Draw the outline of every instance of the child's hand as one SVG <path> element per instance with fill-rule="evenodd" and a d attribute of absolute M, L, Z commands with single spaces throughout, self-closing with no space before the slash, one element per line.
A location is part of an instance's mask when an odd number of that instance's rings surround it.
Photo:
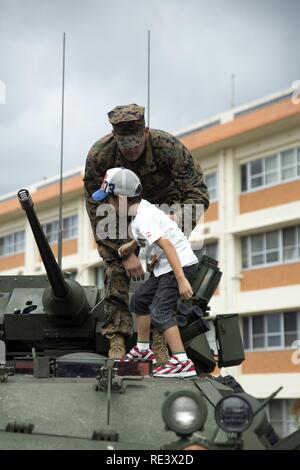
<path fill-rule="evenodd" d="M 188 280 L 184 277 L 183 279 L 178 282 L 178 284 L 180 296 L 183 300 L 187 300 L 191 298 L 193 295 L 193 291 L 190 284 Z"/>
<path fill-rule="evenodd" d="M 131 241 L 126 243 L 119 248 L 118 251 L 119 256 L 122 257 L 126 256 L 134 252 L 136 248 L 136 244 L 135 240 L 133 240 Z"/>

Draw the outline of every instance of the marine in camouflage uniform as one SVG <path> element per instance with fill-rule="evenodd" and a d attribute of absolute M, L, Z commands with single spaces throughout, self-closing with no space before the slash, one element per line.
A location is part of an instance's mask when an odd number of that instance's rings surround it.
<path fill-rule="evenodd" d="M 145 128 L 144 113 L 144 108 L 133 104 L 125 106 L 118 106 L 108 113 L 109 120 L 113 127 L 113 132 L 103 137 L 94 144 L 88 154 L 86 162 L 84 181 L 86 204 L 99 254 L 104 260 L 106 264 L 105 277 L 105 309 L 107 321 L 102 329 L 102 334 L 112 338 L 120 338 L 132 334 L 132 316 L 128 309 L 128 294 L 130 281 L 127 276 L 123 263 L 117 252 L 118 248 L 128 240 L 121 239 L 98 239 L 96 232 L 97 223 L 101 220 L 96 214 L 98 203 L 91 198 L 92 193 L 99 189 L 107 170 L 114 167 L 125 167 L 135 172 L 141 180 L 143 191 L 143 198 L 154 204 L 166 204 L 170 206 L 174 204 L 190 204 L 194 207 L 202 203 L 206 210 L 209 204 L 208 191 L 200 168 L 195 168 L 191 154 L 183 144 L 173 136 L 165 131 Z M 139 146 L 142 141 L 142 154 L 134 162 L 125 152 Z M 196 223 L 194 211 L 193 218 Z"/>

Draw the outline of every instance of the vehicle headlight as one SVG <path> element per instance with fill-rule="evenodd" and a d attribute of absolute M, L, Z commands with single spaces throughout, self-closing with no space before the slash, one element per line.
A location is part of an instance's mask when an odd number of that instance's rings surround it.
<path fill-rule="evenodd" d="M 194 432 L 202 428 L 206 420 L 207 414 L 207 407 L 199 395 L 192 391 L 177 391 L 167 396 L 162 408 L 162 415 L 167 428 L 170 429 L 179 435 L 190 435 Z"/>
<path fill-rule="evenodd" d="M 242 397 L 238 395 L 229 395 L 221 399 L 217 404 L 215 410 L 215 418 L 218 425 L 223 431 L 228 432 L 237 433 L 241 433 L 248 429 L 251 424 L 253 420 L 253 410 L 251 405 L 246 398 Z"/>

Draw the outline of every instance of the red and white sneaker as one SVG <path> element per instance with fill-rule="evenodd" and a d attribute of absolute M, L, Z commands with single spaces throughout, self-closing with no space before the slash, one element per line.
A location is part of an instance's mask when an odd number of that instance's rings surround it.
<path fill-rule="evenodd" d="M 168 362 L 164 366 L 158 367 L 153 371 L 153 377 L 177 377 L 179 378 L 192 377 L 197 375 L 195 369 L 193 362 L 189 358 L 187 361 L 181 362 L 175 357 L 177 356 L 172 356 Z"/>
<path fill-rule="evenodd" d="M 145 350 L 141 350 L 135 345 L 125 356 L 123 360 L 133 360 L 135 359 L 148 361 L 152 361 L 153 365 L 157 364 L 156 363 L 156 358 L 153 352 L 150 348 Z"/>

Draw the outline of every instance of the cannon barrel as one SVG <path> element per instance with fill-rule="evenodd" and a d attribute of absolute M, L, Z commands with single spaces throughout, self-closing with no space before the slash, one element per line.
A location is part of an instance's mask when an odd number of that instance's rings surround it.
<path fill-rule="evenodd" d="M 68 295 L 69 289 L 62 272 L 57 263 L 54 256 L 34 209 L 34 205 L 30 194 L 27 189 L 21 189 L 18 193 L 19 202 L 26 213 L 29 222 L 37 245 L 53 291 L 53 294 L 58 298 L 63 298 Z"/>
<path fill-rule="evenodd" d="M 90 309 L 83 287 L 76 281 L 69 279 L 65 279 L 61 270 L 57 263 L 34 209 L 34 204 L 28 189 L 21 189 L 18 193 L 18 198 L 21 206 L 25 211 L 43 262 L 49 281 L 51 287 L 45 289 L 43 296 L 43 303 L 46 313 L 53 323 L 64 326 L 82 324 L 86 318 Z"/>

